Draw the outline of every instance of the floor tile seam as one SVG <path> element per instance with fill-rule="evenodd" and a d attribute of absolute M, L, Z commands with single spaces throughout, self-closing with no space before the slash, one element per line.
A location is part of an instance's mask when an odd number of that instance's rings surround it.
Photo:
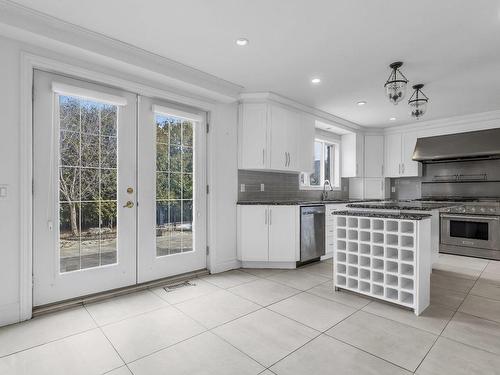
<path fill-rule="evenodd" d="M 188 340 L 192 339 L 205 333 L 210 332 L 209 330 L 205 330 L 203 331 L 198 333 L 174 343 L 164 346 L 160 348 L 156 349 L 150 353 L 141 356 L 131 361 L 125 363 L 125 364 L 133 374 L 133 371 L 128 367 L 129 365 L 146 358 L 158 353 L 164 350 L 172 347 L 182 343 Z"/>
<path fill-rule="evenodd" d="M 318 331 L 316 330 L 318 334 L 314 337 L 310 339 L 306 342 L 295 349 L 277 361 L 266 367 L 266 369 L 269 369 L 274 375 L 275 373 L 271 368 L 291 355 L 318 338 L 322 335 L 321 331 Z"/>
<path fill-rule="evenodd" d="M 97 324 L 97 327 L 101 328 L 107 327 L 111 325 L 123 322 L 130 319 L 136 318 L 143 315 L 158 311 L 169 307 L 173 307 L 174 306 L 168 303 L 164 306 L 156 307 L 153 309 L 138 313 L 130 315 L 120 319 L 100 325 L 99 325 L 92 315 L 92 319 L 96 322 L 94 323 Z M 85 305 L 84 306 L 86 309 Z M 89 313 L 91 316 L 90 312 Z"/>
<path fill-rule="evenodd" d="M 358 347 L 350 343 L 336 337 L 334 337 L 325 333 L 323 334 L 330 338 L 340 342 L 351 347 L 355 349 L 363 352 L 371 356 L 381 360 L 385 362 L 395 366 L 407 372 L 413 372 L 413 370 L 410 370 L 404 367 L 379 356 L 366 350 Z"/>
<path fill-rule="evenodd" d="M 131 371 L 128 367 L 124 359 L 118 351 L 107 335 L 105 333 L 102 327 L 98 326 L 98 328 L 106 340 L 111 346 L 118 357 L 119 357 L 123 364 L 124 365 Z M 84 307 L 87 311 L 88 312 L 87 308 L 84 305 Z M 96 324 L 98 323 L 96 322 L 95 322 Z M 120 367 L 122 367 L 121 365 Z M 90 315 L 90 312 L 89 313 Z"/>
<path fill-rule="evenodd" d="M 223 290 L 226 290 L 230 288 L 246 284 L 252 282 L 257 281 L 255 280 L 251 280 L 243 282 L 233 285 L 229 287 L 222 287 L 214 283 L 209 281 L 207 276 L 207 280 L 204 280 L 212 285 L 217 287 Z M 254 275 L 250 275 L 257 278 L 259 278 L 258 277 Z M 218 274 L 213 274 L 216 275 Z"/>
<path fill-rule="evenodd" d="M 163 300 L 171 306 L 172 306 L 186 302 L 190 301 L 194 299 L 210 295 L 211 294 L 219 292 L 226 289 L 221 288 L 216 286 L 212 284 L 209 285 L 215 287 L 219 290 L 212 291 L 201 295 L 188 298 L 185 300 L 184 300 L 177 302 L 170 302 L 166 300 L 162 297 L 159 297 Z"/>
<path fill-rule="evenodd" d="M 264 370 L 267 369 L 268 366 L 260 362 L 249 354 L 245 352 L 220 335 L 215 332 L 209 331 L 223 341 L 243 354 L 250 359 L 258 364 L 263 367 L 263 371 L 260 372 L 266 371 Z"/>
<path fill-rule="evenodd" d="M 248 298 L 240 295 L 233 291 L 229 289 L 225 290 L 236 296 L 258 305 L 264 308 L 283 301 L 290 298 L 302 293 L 303 293 L 303 291 L 287 286 L 288 287 L 293 289 L 297 291 L 297 292 L 287 297 L 285 297 L 269 304 L 265 305 L 263 305 Z M 234 288 L 239 286 L 234 286 L 236 287 L 231 287 Z M 269 280 L 268 280 L 266 281 L 271 281 Z M 284 285 L 282 284 L 281 284 L 279 285 Z"/>
<path fill-rule="evenodd" d="M 38 344 L 9 353 L 4 355 L 0 355 L 0 359 L 6 358 L 12 355 L 18 354 L 32 349 L 60 341 L 65 339 L 95 330 L 99 328 L 99 326 L 95 325 L 97 326 L 87 329 L 67 335 Z"/>
<path fill-rule="evenodd" d="M 296 323 L 308 329 L 310 329 L 317 332 L 319 335 L 322 331 L 312 327 L 306 324 L 295 319 L 285 315 L 277 311 L 270 309 L 269 307 L 273 305 L 270 305 L 263 308 L 264 309 L 273 313 L 280 315 L 280 316 Z"/>
<path fill-rule="evenodd" d="M 473 345 L 447 336 L 442 335 L 439 337 L 441 337 L 459 344 L 461 344 L 470 348 L 478 350 L 483 352 L 488 353 L 500 358 L 500 353 L 496 353 Z"/>
<path fill-rule="evenodd" d="M 459 313 L 465 315 L 488 322 L 499 325 L 500 327 L 500 321 L 497 321 L 490 319 L 485 318 L 480 316 L 474 315 L 468 312 L 460 311 L 457 310 L 456 313 Z M 451 320 L 450 321 L 451 323 Z"/>
<path fill-rule="evenodd" d="M 439 332 L 441 333 L 438 334 L 432 331 L 418 327 L 416 327 L 406 323 L 381 315 L 375 312 L 365 310 L 363 309 L 370 305 L 367 305 L 361 309 L 361 311 L 369 314 L 389 320 L 393 322 L 401 324 L 408 327 L 413 328 L 422 332 L 429 333 L 435 336 L 439 336 L 444 329 Z M 453 314 L 452 317 L 453 317 L 456 312 L 449 308 L 445 308 L 440 305 L 439 307 L 454 313 Z M 448 323 L 452 318 L 450 318 L 447 323 L 448 325 Z M 411 310 L 407 310 L 408 312 L 412 312 Z"/>
<path fill-rule="evenodd" d="M 246 271 L 246 268 L 241 267 L 236 270 L 241 270 L 241 271 L 253 276 L 263 279 L 266 277 L 257 275 L 250 273 L 252 272 Z M 285 272 L 292 269 L 279 269 L 269 268 L 269 270 L 272 270 L 277 273 Z M 261 269 L 268 269 L 266 268 L 260 268 Z M 256 269 L 260 269 L 258 268 L 256 268 Z"/>
<path fill-rule="evenodd" d="M 314 289 L 314 287 L 302 292 L 313 296 L 321 298 L 328 301 L 340 304 L 344 306 L 352 308 L 358 310 L 358 311 L 362 309 L 372 302 L 375 300 L 370 300 L 363 306 L 358 308 L 351 305 L 346 304 L 346 303 L 335 300 L 330 299 L 310 292 L 310 290 Z M 357 297 L 364 298 L 366 297 L 364 296 L 359 296 L 358 294 L 352 293 L 352 295 Z M 351 294 L 349 291 L 345 290 L 344 292 L 344 290 L 340 292 L 342 293 Z"/>

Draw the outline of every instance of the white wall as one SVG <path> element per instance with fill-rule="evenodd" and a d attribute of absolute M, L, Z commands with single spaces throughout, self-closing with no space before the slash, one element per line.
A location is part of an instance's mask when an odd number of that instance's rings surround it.
<path fill-rule="evenodd" d="M 98 65 L 91 59 L 96 57 L 89 53 L 89 61 L 82 59 L 81 54 L 78 58 L 54 52 L 9 39 L 0 37 L 0 185 L 8 185 L 8 197 L 0 201 L 0 326 L 20 320 L 19 306 L 20 296 L 20 264 L 19 260 L 21 227 L 20 214 L 21 197 L 19 193 L 21 171 L 20 158 L 20 65 L 22 52 L 29 52 L 69 64 L 130 80 L 138 84 L 152 86 L 159 89 L 168 91 L 172 89 L 157 81 L 152 83 L 148 78 L 141 79 L 141 69 L 137 70 L 137 75 L 133 75 L 128 71 L 117 70 L 115 66 L 107 66 L 104 60 Z M 208 157 L 212 165 L 209 180 L 212 187 L 209 199 L 211 209 L 208 232 L 211 249 L 211 269 L 216 272 L 238 266 L 236 259 L 236 211 L 237 189 L 237 104 L 213 104 L 210 141 Z M 194 95 L 192 104 L 203 99 Z M 173 97 L 179 93 L 173 89 Z"/>
<path fill-rule="evenodd" d="M 8 197 L 0 200 L 0 325 L 18 320 L 19 316 L 19 255 L 20 233 L 20 209 L 19 182 L 20 177 L 19 168 L 19 124 L 20 70 L 19 47 L 13 42 L 0 38 L 0 58 L 1 64 L 0 75 L 0 184 L 8 186 Z"/>

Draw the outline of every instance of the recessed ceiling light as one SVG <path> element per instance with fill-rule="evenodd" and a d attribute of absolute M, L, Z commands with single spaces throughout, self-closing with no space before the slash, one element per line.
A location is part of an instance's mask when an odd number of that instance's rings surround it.
<path fill-rule="evenodd" d="M 363 106 L 367 104 L 367 102 L 365 101 L 361 101 L 357 102 L 358 107 L 359 106 Z"/>
<path fill-rule="evenodd" d="M 249 43 L 248 39 L 244 38 L 240 38 L 236 40 L 236 44 L 239 46 L 245 46 L 249 44 Z"/>
<path fill-rule="evenodd" d="M 321 79 L 316 77 L 317 78 L 312 78 L 311 81 L 311 83 L 315 84 L 319 84 L 321 81 Z"/>
<path fill-rule="evenodd" d="M 394 117 L 389 118 L 390 121 L 394 121 L 397 119 Z"/>

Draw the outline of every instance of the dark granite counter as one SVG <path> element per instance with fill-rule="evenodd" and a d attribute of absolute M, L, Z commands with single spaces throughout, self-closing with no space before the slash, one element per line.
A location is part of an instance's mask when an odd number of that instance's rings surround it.
<path fill-rule="evenodd" d="M 336 204 L 340 204 L 368 202 L 377 202 L 377 200 L 265 200 L 261 201 L 238 201 L 237 204 L 240 205 L 319 205 Z"/>
<path fill-rule="evenodd" d="M 406 213 L 394 214 L 381 212 L 363 211 L 350 211 L 344 210 L 346 211 L 335 211 L 331 213 L 334 215 L 341 215 L 362 217 L 381 218 L 386 218 L 400 220 L 420 220 L 430 218 L 433 216 L 429 214 L 420 214 Z"/>
<path fill-rule="evenodd" d="M 402 210 L 427 211 L 460 205 L 456 203 L 438 202 L 431 202 L 409 201 L 391 201 L 389 202 L 360 203 L 348 204 L 347 208 L 370 209 Z"/>

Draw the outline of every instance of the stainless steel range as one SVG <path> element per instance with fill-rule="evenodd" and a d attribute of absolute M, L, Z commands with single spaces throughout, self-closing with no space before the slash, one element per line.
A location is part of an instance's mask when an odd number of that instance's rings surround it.
<path fill-rule="evenodd" d="M 441 209 L 440 252 L 485 258 L 500 260 L 500 202 L 486 201 L 484 202 L 468 202 L 452 207 Z"/>

